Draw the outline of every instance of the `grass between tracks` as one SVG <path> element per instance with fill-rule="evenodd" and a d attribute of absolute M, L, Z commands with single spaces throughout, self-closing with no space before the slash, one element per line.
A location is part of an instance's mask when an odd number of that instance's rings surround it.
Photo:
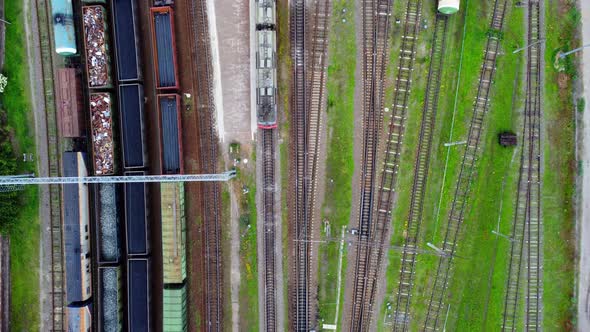
<path fill-rule="evenodd" d="M 13 223 L 4 226 L 2 230 L 10 235 L 11 243 L 11 327 L 14 331 L 38 330 L 39 320 L 39 240 L 38 191 L 36 187 L 29 187 L 20 195 L 18 208 L 20 211 Z M 6 45 L 10 47 L 10 51 L 5 54 L 4 74 L 8 77 L 8 84 L 4 93 L 0 95 L 1 107 L 7 111 L 8 128 L 11 132 L 11 141 L 14 147 L 15 156 L 19 156 L 23 152 L 35 152 L 33 116 L 31 112 L 28 70 L 26 62 L 26 57 L 23 4 L 21 1 L 5 1 L 5 18 L 13 23 L 6 28 Z M 34 164 L 25 164 L 17 157 L 17 172 L 22 173 L 37 171 Z"/>
<path fill-rule="evenodd" d="M 322 219 L 329 223 L 331 230 L 330 238 L 339 239 L 344 226 L 349 224 L 352 199 L 352 177 L 354 169 L 353 148 L 354 116 L 354 101 L 356 58 L 356 46 L 354 10 L 355 4 L 353 0 L 333 0 L 333 4 L 330 29 L 329 64 L 327 82 L 328 99 L 327 114 L 327 129 L 328 133 L 327 144 L 326 177 L 327 177 L 324 204 L 322 208 Z M 340 303 L 340 314 L 343 306 L 347 252 L 343 252 L 342 280 L 341 289 L 337 288 L 339 268 L 339 241 L 334 241 L 319 245 L 319 288 L 318 292 L 319 308 L 319 323 L 334 324 L 336 317 L 336 307 L 338 292 L 341 292 Z M 321 237 L 326 238 L 324 225 L 322 224 Z M 343 321 L 338 317 L 339 324 Z"/>
<path fill-rule="evenodd" d="M 508 13 L 502 45 L 504 53 L 499 56 L 494 86 L 492 87 L 491 108 L 486 119 L 487 131 L 482 140 L 482 153 L 477 166 L 478 173 L 473 184 L 458 251 L 449 291 L 450 297 L 447 329 L 464 331 L 497 329 L 502 323 L 503 304 L 509 254 L 509 242 L 490 233 L 498 227 L 502 234 L 510 234 L 514 211 L 514 203 L 519 165 L 519 150 L 501 148 L 497 143 L 497 134 L 504 130 L 512 130 L 521 136 L 522 91 L 524 63 L 523 54 L 513 55 L 512 51 L 523 44 L 524 32 L 523 9 L 511 8 Z M 462 11 L 450 20 L 439 107 L 421 233 L 420 246 L 427 250 L 426 241 L 438 246 L 442 243 L 464 147 L 451 147 L 445 174 L 447 151 L 444 142 L 465 140 L 471 117 L 491 8 L 477 1 L 463 2 Z M 572 222 L 571 198 L 573 185 L 573 127 L 571 98 L 568 92 L 558 91 L 557 76 L 552 68 L 552 61 L 547 60 L 545 119 L 548 134 L 545 138 L 545 170 L 543 196 L 545 231 L 545 330 L 560 330 L 568 327 L 571 318 L 573 285 Z M 408 210 L 420 111 L 411 105 L 422 105 L 423 92 L 414 89 L 411 99 L 398 188 L 402 188 L 394 214 L 394 235 L 391 243 L 399 245 L 403 244 L 403 231 Z M 429 255 L 420 255 L 418 259 L 411 307 L 412 319 L 412 330 L 420 328 L 425 316 L 439 258 Z M 384 305 L 379 323 L 390 322 L 399 275 L 400 254 L 390 251 L 390 265 L 387 272 L 388 283 L 386 301 L 393 304 L 392 311 Z M 549 59 L 554 49 L 563 44 L 564 37 L 559 35 L 567 23 L 549 23 L 547 31 L 547 54 Z M 464 15 L 467 10 L 466 33 L 453 133 L 450 138 L 463 36 Z M 547 22 L 564 22 L 556 8 L 547 8 Z M 415 71 L 415 85 L 421 85 Z M 559 155 L 551 154 L 551 151 L 560 151 Z M 446 320 L 444 311 L 441 319 Z"/>
<path fill-rule="evenodd" d="M 255 170 L 249 171 L 240 171 L 239 175 L 233 189 L 239 199 L 239 210 L 241 213 L 239 220 L 240 244 L 240 261 L 241 279 L 239 295 L 240 309 L 240 316 L 239 327 L 245 331 L 254 331 L 259 330 L 258 276 L 257 243 L 257 222 L 256 191 Z M 256 158 L 254 152 L 250 160 L 250 165 L 256 165 Z M 242 189 L 248 188 L 248 194 L 243 194 Z"/>

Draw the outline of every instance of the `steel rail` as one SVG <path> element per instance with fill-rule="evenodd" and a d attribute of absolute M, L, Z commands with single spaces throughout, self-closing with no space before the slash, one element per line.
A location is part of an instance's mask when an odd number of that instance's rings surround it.
<path fill-rule="evenodd" d="M 199 101 L 197 107 L 197 125 L 199 129 L 199 147 L 202 172 L 217 173 L 218 164 L 218 140 L 215 128 L 215 107 L 213 94 L 210 41 L 208 29 L 208 20 L 205 0 L 190 0 L 190 29 L 192 33 L 191 50 L 195 58 L 193 65 L 193 71 L 195 72 L 197 96 Z M 203 328 L 207 331 L 223 331 L 223 274 L 221 254 L 221 190 L 218 183 L 203 183 L 201 187 L 201 209 L 203 221 L 204 262 L 205 276 L 204 303 L 205 307 Z"/>
<path fill-rule="evenodd" d="M 276 263 L 276 234 L 275 230 L 276 226 L 275 213 L 275 161 L 276 129 L 271 130 L 261 130 L 261 137 L 263 152 L 262 160 L 263 168 L 262 172 L 263 180 L 263 192 L 262 197 L 263 201 L 264 233 L 263 244 L 265 261 L 264 268 L 264 277 L 265 309 L 265 331 L 277 331 L 277 309 L 276 276 L 275 272 L 277 268 Z"/>
<path fill-rule="evenodd" d="M 482 135 L 486 128 L 485 117 L 489 110 L 490 102 L 490 93 L 496 70 L 496 64 L 497 56 L 500 50 L 501 33 L 504 26 L 504 18 L 509 0 L 495 0 L 482 66 L 480 72 L 479 82 L 467 139 L 463 156 L 459 175 L 456 185 L 452 204 L 447 223 L 444 240 L 440 247 L 443 252 L 447 253 L 448 257 L 439 259 L 436 276 L 429 301 L 426 319 L 423 326 L 423 330 L 437 330 L 440 322 L 440 314 L 443 308 L 447 289 L 450 281 L 452 264 L 464 219 L 473 179 L 475 175 L 481 140 Z"/>
<path fill-rule="evenodd" d="M 407 331 L 410 323 L 410 303 L 413 284 L 419 236 L 422 221 L 423 205 L 429 168 L 430 157 L 437 111 L 446 42 L 448 15 L 437 14 L 435 24 L 435 28 L 430 56 L 430 63 L 418 144 L 415 162 L 409 214 L 407 218 L 404 244 L 402 253 L 400 275 L 395 305 L 393 331 Z"/>
<path fill-rule="evenodd" d="M 384 81 L 389 52 L 388 42 L 392 4 L 392 0 L 378 0 L 374 1 L 364 0 L 363 5 L 363 110 L 363 152 L 361 170 L 360 199 L 358 219 L 359 235 L 359 241 L 368 241 L 373 237 L 374 229 L 372 221 L 375 205 L 375 185 L 377 181 L 377 164 L 379 141 L 379 134 L 382 128 L 383 116 Z M 355 256 L 354 281 L 350 318 L 350 331 L 369 330 L 371 323 L 372 315 L 371 308 L 374 299 L 370 298 L 371 289 L 376 281 L 373 274 L 369 275 L 369 267 L 371 256 L 371 248 L 365 247 L 357 247 Z"/>
<path fill-rule="evenodd" d="M 543 2 L 530 2 L 527 7 L 527 44 L 531 45 L 527 50 L 526 56 L 527 60 L 525 104 L 522 137 L 521 165 L 519 171 L 519 178 L 515 212 L 512 228 L 510 256 L 506 286 L 502 327 L 503 331 L 515 331 L 519 325 L 519 311 L 521 278 L 525 276 L 526 288 L 525 293 L 524 324 L 525 330 L 535 331 L 542 328 L 542 296 L 543 292 L 542 275 L 542 226 L 541 203 L 541 158 L 542 154 L 541 143 L 541 99 L 543 46 L 538 42 L 542 40 L 542 8 Z M 526 272 L 523 276 L 523 256 L 526 263 Z"/>

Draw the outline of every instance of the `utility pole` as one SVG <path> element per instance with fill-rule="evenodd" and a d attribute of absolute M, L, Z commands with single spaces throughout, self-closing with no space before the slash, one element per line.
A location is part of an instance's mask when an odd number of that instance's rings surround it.
<path fill-rule="evenodd" d="M 559 58 L 562 59 L 569 55 L 573 53 L 575 53 L 582 50 L 587 47 L 590 47 L 590 44 L 587 44 L 580 47 L 564 53 L 559 54 Z"/>
<path fill-rule="evenodd" d="M 529 48 L 546 40 L 542 39 L 540 39 L 526 46 L 519 48 L 514 51 L 513 50 L 513 54 L 515 54 L 521 51 Z"/>
<path fill-rule="evenodd" d="M 451 142 L 445 143 L 444 144 L 445 147 L 449 147 L 459 145 L 463 145 L 467 143 L 467 141 L 459 141 L 455 142 Z"/>

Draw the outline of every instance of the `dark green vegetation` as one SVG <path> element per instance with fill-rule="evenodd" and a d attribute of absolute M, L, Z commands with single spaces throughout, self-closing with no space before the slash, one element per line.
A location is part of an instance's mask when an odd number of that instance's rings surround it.
<path fill-rule="evenodd" d="M 33 124 L 33 117 L 31 113 L 29 83 L 24 26 L 23 2 L 17 1 L 5 1 L 5 17 L 13 23 L 6 28 L 6 45 L 10 47 L 10 51 L 6 53 L 3 74 L 8 77 L 8 84 L 3 94 L 0 95 L 0 174 L 18 174 L 35 172 L 35 163 L 24 163 L 20 157 L 24 153 L 31 153 L 35 151 Z M 0 230 L 11 237 L 11 301 L 12 328 L 16 331 L 37 330 L 39 322 L 39 231 L 38 208 L 38 189 L 31 187 L 22 192 L 7 194 L 0 194 Z"/>
<path fill-rule="evenodd" d="M 331 233 L 330 237 L 337 240 L 320 245 L 319 250 L 319 290 L 318 290 L 320 323 L 334 324 L 335 320 L 338 292 L 340 292 L 340 314 L 343 306 L 347 252 L 343 252 L 342 281 L 342 287 L 338 290 L 339 256 L 340 239 L 343 226 L 349 225 L 352 201 L 352 177 L 354 168 L 353 149 L 354 115 L 354 100 L 356 57 L 356 44 L 354 16 L 355 1 L 350 0 L 335 0 L 332 4 L 333 8 L 330 29 L 329 63 L 327 81 L 328 100 L 327 113 L 327 128 L 328 132 L 326 170 L 326 185 L 324 203 L 322 210 L 322 220 L 326 220 L 330 224 Z M 322 222 L 322 238 L 326 237 Z"/>

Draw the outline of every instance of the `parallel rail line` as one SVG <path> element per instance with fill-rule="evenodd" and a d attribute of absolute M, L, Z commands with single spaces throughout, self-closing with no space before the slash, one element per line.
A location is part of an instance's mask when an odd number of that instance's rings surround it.
<path fill-rule="evenodd" d="M 308 127 L 309 115 L 307 111 L 306 74 L 307 69 L 306 48 L 307 17 L 306 0 L 296 0 L 292 2 L 291 15 L 291 35 L 293 66 L 293 84 L 291 122 L 292 120 L 291 135 L 293 141 L 291 145 L 291 156 L 292 172 L 290 180 L 291 184 L 290 216 L 294 239 L 305 240 L 310 236 L 311 227 L 310 223 L 309 196 L 308 186 L 310 181 L 308 171 Z M 294 284 L 291 289 L 292 297 L 291 303 L 292 307 L 291 314 L 295 316 L 291 318 L 294 331 L 307 331 L 309 327 L 309 297 L 310 263 L 309 258 L 310 244 L 306 242 L 296 242 L 294 257 L 295 261 L 292 267 L 293 271 Z"/>
<path fill-rule="evenodd" d="M 404 248 L 402 253 L 400 275 L 394 314 L 394 331 L 408 331 L 410 320 L 410 303 L 414 277 L 418 243 L 422 220 L 423 206 L 429 167 L 430 157 L 437 111 L 446 42 L 446 36 L 448 21 L 448 15 L 437 14 L 433 42 L 430 57 L 431 61 L 428 76 L 417 151 L 415 162 L 409 214 L 407 218 Z"/>
<path fill-rule="evenodd" d="M 218 140 L 215 128 L 215 106 L 212 94 L 213 89 L 212 80 L 211 55 L 209 40 L 207 11 L 205 0 L 192 0 L 190 8 L 190 23 L 189 31 L 192 31 L 191 51 L 196 56 L 193 70 L 196 76 L 197 112 L 199 135 L 201 170 L 205 172 L 216 173 L 218 169 L 218 160 L 219 154 L 217 144 Z M 221 189 L 219 183 L 202 183 L 201 188 L 201 208 L 203 219 L 203 238 L 205 249 L 204 265 L 206 277 L 204 294 L 205 314 L 205 321 L 204 328 L 208 331 L 223 331 L 223 274 L 221 254 Z"/>
<path fill-rule="evenodd" d="M 304 240 L 310 239 L 314 228 L 315 191 L 317 183 L 317 170 L 322 108 L 325 103 L 325 78 L 329 16 L 330 5 L 328 0 L 316 1 L 313 5 L 313 12 L 310 16 L 311 20 L 307 20 L 308 11 L 303 0 L 293 1 L 291 13 L 291 35 L 293 64 L 293 80 L 291 136 L 293 140 L 291 147 L 291 161 L 292 165 L 290 211 L 291 225 L 293 232 L 291 239 L 298 240 L 293 243 L 294 251 L 293 278 L 291 288 L 291 322 L 294 331 L 308 331 L 313 327 L 312 317 L 316 316 L 312 311 L 311 294 L 313 290 L 310 282 L 313 278 L 312 273 L 312 243 Z M 312 42 L 309 52 L 305 49 L 308 41 Z"/>
<path fill-rule="evenodd" d="M 358 219 L 359 231 L 359 242 L 367 242 L 374 238 L 375 228 L 372 221 L 375 204 L 375 187 L 377 175 L 377 167 L 379 140 L 379 134 L 382 128 L 383 116 L 384 82 L 386 67 L 388 60 L 388 42 L 392 4 L 392 0 L 363 0 L 363 70 L 363 152 L 361 169 L 360 198 Z M 356 249 L 354 280 L 350 317 L 350 331 L 368 330 L 371 324 L 372 308 L 374 299 L 372 290 L 376 285 L 376 270 L 372 266 L 374 261 L 371 247 L 361 246 Z"/>
<path fill-rule="evenodd" d="M 469 196 L 472 182 L 476 171 L 477 161 L 479 154 L 481 138 L 486 128 L 484 120 L 490 105 L 490 92 L 496 70 L 496 64 L 497 56 L 500 50 L 500 33 L 503 29 L 508 0 L 495 0 L 486 47 L 480 74 L 477 94 L 474 104 L 473 113 L 459 175 L 456 185 L 452 206 L 449 215 L 444 239 L 441 249 L 447 256 L 440 258 L 434 283 L 428 306 L 428 310 L 423 330 L 437 330 L 440 319 L 440 314 L 444 305 L 445 295 L 450 281 L 452 265 Z"/>
<path fill-rule="evenodd" d="M 39 24 L 39 37 L 42 62 L 41 60 L 46 117 L 49 166 L 49 176 L 56 177 L 60 175 L 60 160 L 54 92 L 53 72 L 54 60 L 52 45 L 53 38 L 51 8 L 48 0 L 39 0 L 35 2 Z M 51 224 L 50 236 L 52 245 L 51 266 L 52 288 L 51 292 L 52 310 L 52 321 L 51 332 L 66 331 L 65 312 L 66 301 L 65 296 L 65 285 L 62 226 L 61 207 L 61 187 L 54 185 L 49 187 L 50 196 Z"/>
<path fill-rule="evenodd" d="M 542 246 L 541 183 L 541 156 L 542 152 L 541 143 L 541 102 L 543 45 L 538 43 L 542 38 L 542 18 L 543 2 L 537 1 L 528 3 L 527 45 L 532 45 L 527 50 L 526 95 L 522 135 L 523 139 L 515 213 L 512 228 L 511 247 L 506 288 L 502 330 L 507 331 L 513 331 L 518 330 L 521 277 L 525 277 L 526 286 L 525 295 L 524 326 L 526 330 L 534 331 L 542 329 L 542 296 L 543 292 L 542 273 L 543 252 Z M 523 259 L 526 264 L 526 272 L 523 276 L 522 269 Z"/>
<path fill-rule="evenodd" d="M 264 231 L 263 247 L 265 260 L 264 265 L 264 285 L 265 306 L 264 310 L 265 324 L 265 331 L 275 331 L 278 329 L 277 324 L 277 306 L 276 277 L 275 273 L 277 268 L 276 263 L 276 244 L 277 242 L 275 228 L 276 228 L 275 211 L 275 185 L 275 152 L 277 129 L 270 130 L 261 130 L 262 144 L 263 153 L 262 160 L 263 191 L 262 195 L 263 203 Z"/>

